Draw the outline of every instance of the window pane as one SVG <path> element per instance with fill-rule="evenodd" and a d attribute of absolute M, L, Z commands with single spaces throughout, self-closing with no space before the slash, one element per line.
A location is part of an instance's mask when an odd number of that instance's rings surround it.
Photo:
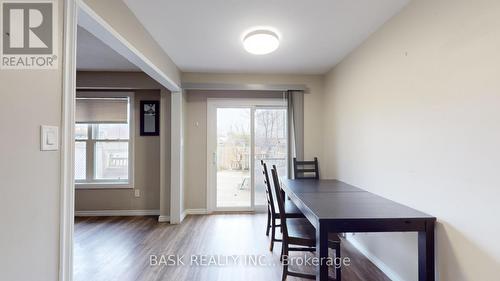
<path fill-rule="evenodd" d="M 86 142 L 80 142 L 78 140 L 75 144 L 75 180 L 85 180 L 86 178 Z"/>
<path fill-rule="evenodd" d="M 264 177 L 262 172 L 260 160 L 264 160 L 267 165 L 269 174 L 273 164 L 277 166 L 279 176 L 286 177 L 287 173 L 287 113 L 286 109 L 274 108 L 263 109 L 255 109 L 255 168 L 254 172 L 255 180 L 255 205 L 266 205 Z"/>
<path fill-rule="evenodd" d="M 129 125 L 127 124 L 95 124 L 93 128 L 94 136 L 95 139 L 99 139 L 104 140 L 109 139 L 109 140 L 113 139 L 114 140 L 118 139 L 127 140 L 129 139 Z"/>
<path fill-rule="evenodd" d="M 128 180 L 128 142 L 110 142 L 98 141 L 95 145 L 95 180 Z"/>
<path fill-rule="evenodd" d="M 251 108 L 217 108 L 217 172 L 216 179 L 217 183 L 216 192 L 217 196 L 216 207 L 251 207 L 251 192 L 252 188 L 251 183 L 250 165 L 251 135 L 250 127 L 251 123 Z"/>
<path fill-rule="evenodd" d="M 75 127 L 75 139 L 80 140 L 84 140 L 88 139 L 88 124 L 76 124 Z"/>

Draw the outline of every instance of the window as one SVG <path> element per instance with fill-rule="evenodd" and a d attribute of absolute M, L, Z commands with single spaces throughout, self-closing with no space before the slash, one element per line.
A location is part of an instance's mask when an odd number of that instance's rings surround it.
<path fill-rule="evenodd" d="M 77 100 L 76 115 L 75 136 L 75 179 L 77 186 L 81 188 L 88 187 L 131 187 L 131 177 L 132 173 L 130 157 L 131 154 L 130 97 L 104 98 L 79 98 Z"/>

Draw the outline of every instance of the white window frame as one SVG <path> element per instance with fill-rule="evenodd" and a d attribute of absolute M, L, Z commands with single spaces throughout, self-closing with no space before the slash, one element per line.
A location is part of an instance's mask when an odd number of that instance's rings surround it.
<path fill-rule="evenodd" d="M 92 135 L 92 125 L 88 126 L 88 134 L 87 132 L 88 139 L 84 141 L 87 143 L 87 157 L 86 161 L 87 173 L 87 180 L 83 181 L 79 180 L 75 180 L 75 189 L 134 189 L 134 156 L 135 148 L 134 150 L 135 136 L 135 113 L 134 106 L 135 108 L 134 92 L 98 92 L 92 91 L 86 92 L 81 92 L 77 91 L 78 98 L 114 98 L 127 97 L 129 98 L 128 111 L 129 134 L 128 147 L 128 181 L 102 180 L 95 180 L 91 177 L 89 175 L 93 174 L 93 169 L 95 168 L 94 155 L 89 154 L 89 150 L 95 152 L 95 148 L 90 148 L 89 146 L 95 146 L 96 142 Z M 98 140 L 100 141 L 111 142 L 121 140 Z M 75 143 L 80 140 L 74 139 Z"/>

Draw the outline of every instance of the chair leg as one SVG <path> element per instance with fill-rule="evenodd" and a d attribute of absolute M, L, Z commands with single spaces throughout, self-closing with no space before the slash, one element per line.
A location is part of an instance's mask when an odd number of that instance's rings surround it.
<path fill-rule="evenodd" d="M 266 236 L 269 236 L 269 232 L 271 225 L 270 226 L 271 219 L 271 215 L 269 210 L 268 209 L 267 216 L 267 221 L 266 232 Z"/>
<path fill-rule="evenodd" d="M 272 218 L 271 225 L 271 234 L 270 251 L 272 252 L 274 247 L 274 243 L 276 239 L 275 236 L 275 231 L 276 227 L 275 220 L 276 219 Z"/>
<path fill-rule="evenodd" d="M 282 245 L 282 256 L 281 260 L 283 263 L 282 281 L 286 281 L 288 273 L 288 260 L 286 261 L 283 260 L 283 256 L 288 255 L 288 247 L 287 243 L 283 242 Z"/>
<path fill-rule="evenodd" d="M 280 255 L 280 262 L 284 261 L 283 260 L 284 252 L 284 246 L 282 241 L 282 245 Z"/>
<path fill-rule="evenodd" d="M 341 262 L 341 247 L 340 243 L 338 243 L 335 248 L 335 256 L 337 261 Z M 341 281 L 341 270 L 342 262 L 337 268 L 336 266 L 335 280 L 337 281 Z"/>

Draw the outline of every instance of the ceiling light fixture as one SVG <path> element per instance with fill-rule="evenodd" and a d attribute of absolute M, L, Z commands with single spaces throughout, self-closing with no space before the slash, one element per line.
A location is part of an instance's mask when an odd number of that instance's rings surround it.
<path fill-rule="evenodd" d="M 279 45 L 279 39 L 278 35 L 274 32 L 266 29 L 258 29 L 247 33 L 243 38 L 243 43 L 245 50 L 252 54 L 259 55 L 269 54 L 277 49 Z"/>

